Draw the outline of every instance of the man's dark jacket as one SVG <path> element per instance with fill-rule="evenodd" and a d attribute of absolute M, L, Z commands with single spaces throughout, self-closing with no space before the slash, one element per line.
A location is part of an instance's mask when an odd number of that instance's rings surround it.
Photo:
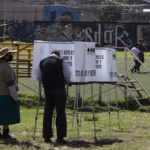
<path fill-rule="evenodd" d="M 50 90 L 57 90 L 61 89 L 59 90 L 65 89 L 65 81 L 63 73 L 63 59 L 58 57 L 53 56 L 49 56 L 51 57 L 48 57 L 44 59 L 40 62 L 40 68 L 42 73 L 42 77 L 43 87 Z"/>

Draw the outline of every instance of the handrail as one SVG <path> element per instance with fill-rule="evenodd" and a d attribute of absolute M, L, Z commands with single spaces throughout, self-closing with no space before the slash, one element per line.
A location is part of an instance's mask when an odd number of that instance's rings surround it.
<path fill-rule="evenodd" d="M 134 98 L 138 105 L 141 106 L 142 106 L 140 102 L 139 102 L 137 98 L 133 93 L 130 88 L 129 88 L 125 82 L 125 80 L 121 77 L 120 77 L 118 73 L 117 74 L 120 79 L 124 84 L 124 87 L 125 85 L 126 89 L 128 89 L 128 90 Z"/>
<path fill-rule="evenodd" d="M 20 51 L 25 49 L 33 45 L 33 44 L 34 43 L 30 44 L 18 50 Z"/>
<path fill-rule="evenodd" d="M 150 97 L 149 93 L 147 91 L 143 86 L 141 82 L 138 80 L 134 74 L 132 74 L 133 77 L 141 87 L 142 88 L 144 89 L 145 94 L 149 97 Z"/>

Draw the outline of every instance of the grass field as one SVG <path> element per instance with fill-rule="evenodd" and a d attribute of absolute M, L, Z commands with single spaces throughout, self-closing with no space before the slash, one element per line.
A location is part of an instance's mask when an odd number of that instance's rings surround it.
<path fill-rule="evenodd" d="M 55 140 L 53 138 L 54 144 L 44 144 L 42 137 L 42 109 L 39 110 L 40 114 L 38 115 L 36 135 L 33 141 L 33 135 L 35 120 L 35 108 L 29 108 L 21 107 L 21 123 L 17 125 L 11 126 L 11 135 L 17 139 L 1 141 L 0 139 L 0 149 L 3 150 L 39 150 L 37 149 L 46 150 L 63 149 L 67 150 L 72 149 L 78 149 L 83 150 L 87 149 L 92 150 L 123 150 L 129 149 L 130 150 L 150 150 L 150 117 L 149 113 L 134 111 L 121 110 L 119 113 L 119 125 L 118 122 L 117 113 L 113 111 L 110 114 L 110 119 L 108 112 L 100 112 L 95 114 L 96 122 L 95 120 L 96 126 L 96 135 L 97 141 L 94 140 L 95 135 L 93 130 L 94 128 L 92 119 L 92 114 L 88 114 L 84 113 L 78 117 L 81 122 L 78 133 L 78 129 L 76 115 L 74 117 L 70 113 L 72 114 L 72 111 L 68 110 L 67 120 L 68 124 L 68 138 L 69 142 L 68 145 L 62 146 L 55 144 Z M 56 134 L 54 129 L 54 135 Z M 119 126 L 120 123 L 120 128 Z"/>
<path fill-rule="evenodd" d="M 141 71 L 140 73 L 136 73 L 134 74 L 136 77 L 147 91 L 150 92 L 150 82 L 149 78 L 150 74 L 150 52 L 146 52 L 148 53 L 145 53 L 145 62 L 143 66 L 141 66 Z M 38 93 L 38 82 L 33 80 L 29 78 L 21 78 L 20 80 L 19 78 L 19 83 L 20 93 L 27 93 L 32 95 L 33 94 L 38 95 L 35 93 Z M 117 52 L 117 69 L 118 73 L 123 74 L 125 74 L 125 65 L 124 56 L 124 52 Z M 81 85 L 80 89 L 81 91 L 81 96 L 85 98 L 83 99 L 88 99 L 86 98 L 91 97 L 91 85 L 87 84 L 89 85 Z M 114 91 L 113 90 L 108 92 L 103 95 L 103 100 L 108 99 L 108 98 L 111 94 L 111 98 L 112 100 L 115 99 Z M 128 54 L 128 58 L 127 62 L 128 70 L 129 70 L 133 67 L 134 63 L 132 59 L 132 56 Z M 98 95 L 94 98 L 97 99 L 98 99 L 99 93 L 99 84 L 93 84 L 93 89 L 94 95 Z M 111 88 L 113 88 L 113 85 L 109 84 L 102 84 L 102 92 L 106 91 Z M 73 87 L 69 87 L 69 94 L 72 98 L 73 97 L 75 96 L 75 85 L 71 86 Z M 121 101 L 123 99 L 123 95 L 120 91 L 118 87 L 117 89 L 118 93 L 118 97 Z M 146 65 L 146 69 L 145 67 Z"/>
<path fill-rule="evenodd" d="M 78 149 L 83 150 L 87 149 L 90 150 L 137 150 L 150 150 L 150 114 L 145 112 L 135 111 L 128 110 L 123 108 L 119 111 L 104 111 L 100 110 L 95 113 L 95 133 L 94 130 L 94 123 L 93 116 L 92 112 L 73 113 L 73 110 L 67 109 L 68 135 L 69 142 L 66 146 L 55 145 L 55 138 L 53 140 L 54 144 L 44 144 L 42 137 L 42 129 L 43 107 L 41 106 L 39 107 L 35 139 L 33 140 L 34 131 L 35 127 L 36 105 L 34 106 L 27 101 L 30 99 L 30 95 L 35 98 L 35 105 L 37 101 L 38 102 L 37 98 L 38 94 L 38 83 L 30 79 L 20 78 L 19 83 L 20 92 L 18 92 L 24 96 L 20 97 L 28 103 L 25 105 L 21 105 L 21 123 L 10 127 L 11 131 L 11 135 L 16 139 L 9 140 L 5 140 L 0 139 L 0 150 L 59 150 L 68 150 L 72 149 L 74 150 Z M 135 74 L 138 79 L 143 85 L 150 94 L 150 74 L 142 65 L 141 72 Z M 91 96 L 91 92 L 90 85 L 81 85 L 81 97 L 86 100 L 89 100 L 89 105 L 91 102 L 89 98 Z M 117 52 L 117 64 L 118 72 L 122 74 L 124 73 L 124 61 L 123 52 Z M 108 100 L 112 101 L 116 101 L 114 89 L 107 92 L 102 95 L 102 101 L 108 102 Z M 93 86 L 94 100 L 97 100 L 99 95 L 98 96 L 99 85 L 95 84 Z M 145 63 L 150 69 L 150 53 L 145 53 Z M 72 86 L 69 90 L 69 95 L 74 98 L 75 95 L 75 86 Z M 103 92 L 108 89 L 113 87 L 113 85 L 105 84 L 101 86 Z M 119 101 L 124 101 L 123 95 L 117 87 L 117 96 L 119 97 Z M 128 70 L 132 67 L 133 63 L 132 59 L 129 55 L 128 60 Z M 56 135 L 56 131 L 54 127 L 54 135 Z M 96 136 L 97 140 L 94 140 Z"/>

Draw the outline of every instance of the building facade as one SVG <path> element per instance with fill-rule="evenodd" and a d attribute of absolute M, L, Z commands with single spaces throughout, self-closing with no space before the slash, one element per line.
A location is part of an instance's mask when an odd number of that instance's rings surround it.
<path fill-rule="evenodd" d="M 56 3 L 56 1 L 46 0 L 0 0 L 0 24 L 1 22 L 0 31 L 0 39 L 5 40 L 5 39 L 20 40 L 18 41 L 32 42 L 36 39 L 53 40 L 62 40 L 66 41 L 72 39 L 77 40 L 90 41 L 94 41 L 98 44 L 103 46 L 107 45 L 118 46 L 125 46 L 130 47 L 140 39 L 144 39 L 147 46 L 150 46 L 150 13 L 143 13 L 143 8 L 148 8 L 149 5 L 111 5 L 99 5 L 97 0 L 93 1 L 92 5 L 90 0 L 88 0 L 86 4 L 84 0 L 77 1 L 70 0 L 66 1 L 62 4 Z M 61 36 L 57 34 L 51 38 L 52 33 L 56 33 L 65 27 L 66 23 L 60 23 L 65 22 L 72 25 L 73 31 L 74 37 L 68 39 Z M 68 28 L 63 30 L 63 32 L 69 33 L 72 29 Z M 69 2 L 67 6 L 65 2 Z"/>

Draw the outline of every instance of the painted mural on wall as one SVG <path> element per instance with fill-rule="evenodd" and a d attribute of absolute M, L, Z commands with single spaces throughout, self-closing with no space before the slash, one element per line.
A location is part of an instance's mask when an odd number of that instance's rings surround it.
<path fill-rule="evenodd" d="M 8 23 L 10 27 L 10 39 L 18 41 L 29 42 L 33 42 L 34 38 L 33 33 L 34 26 L 33 28 L 34 23 L 30 21 L 9 21 L 9 23 Z"/>
<path fill-rule="evenodd" d="M 99 23 L 74 22 L 70 23 L 60 23 L 40 22 L 35 22 L 34 29 L 34 35 L 35 35 L 34 39 L 38 40 L 42 40 L 61 41 L 87 41 L 96 42 L 98 45 L 103 46 L 108 45 L 122 47 L 131 47 L 132 45 L 136 40 L 136 34 L 137 30 L 135 25 L 127 24 Z"/>
<path fill-rule="evenodd" d="M 28 42 L 32 42 L 35 40 L 39 40 L 60 41 L 88 41 L 95 42 L 99 45 L 101 46 L 105 46 L 109 45 L 113 46 L 124 47 L 122 46 L 130 47 L 136 42 L 137 38 L 137 28 L 135 24 L 128 24 L 106 23 L 92 22 L 94 23 L 88 22 L 58 22 L 42 21 L 44 22 L 39 21 L 35 22 L 25 21 L 11 21 L 8 23 L 10 27 L 10 39 L 13 40 Z"/>
<path fill-rule="evenodd" d="M 79 19 L 79 15 L 80 17 L 79 11 L 78 9 L 74 7 L 64 6 L 44 6 L 44 12 L 43 10 L 44 20 L 47 21 L 78 21 Z"/>

